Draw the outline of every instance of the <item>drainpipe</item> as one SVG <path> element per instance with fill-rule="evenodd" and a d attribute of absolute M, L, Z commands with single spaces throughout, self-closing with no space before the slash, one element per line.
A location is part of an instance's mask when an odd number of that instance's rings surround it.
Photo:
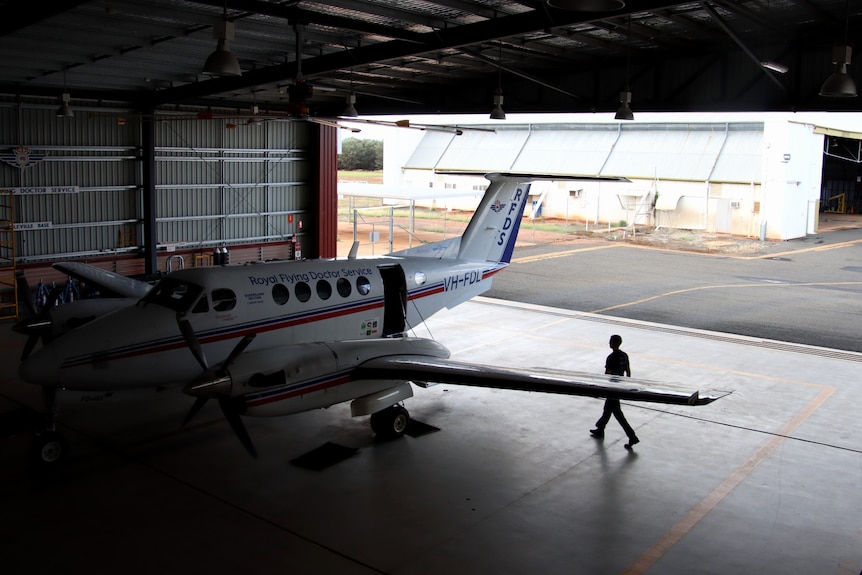
<path fill-rule="evenodd" d="M 706 201 L 704 230 L 708 230 L 708 221 L 709 195 L 709 187 L 712 180 L 712 176 L 716 168 L 717 163 L 721 156 L 729 138 L 729 122 L 725 122 L 725 128 L 724 137 L 718 152 L 715 156 L 709 171 L 706 182 Z"/>

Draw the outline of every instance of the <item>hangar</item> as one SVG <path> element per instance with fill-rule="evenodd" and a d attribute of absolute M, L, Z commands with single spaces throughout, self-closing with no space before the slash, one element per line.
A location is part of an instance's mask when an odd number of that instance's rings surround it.
<path fill-rule="evenodd" d="M 205 257 L 222 244 L 252 260 L 291 256 L 297 239 L 308 257 L 332 255 L 336 115 L 349 103 L 367 113 L 477 112 L 499 105 L 507 111 L 577 111 L 613 114 L 623 103 L 638 112 L 700 109 L 857 111 L 846 81 L 835 96 L 818 96 L 830 74 L 856 69 L 845 46 L 857 45 L 859 9 L 848 2 L 614 2 L 598 12 L 559 8 L 560 2 L 264 2 L 112 1 L 4 5 L 2 79 L 3 186 L 9 221 L 27 224 L 14 232 L 15 262 L 36 266 L 55 259 L 89 259 L 123 273 L 162 271 L 178 255 Z M 610 328 L 650 332 L 640 364 L 659 373 L 673 365 L 698 381 L 742 373 L 755 380 L 747 394 L 760 417 L 776 430 L 765 439 L 750 428 L 755 415 L 721 407 L 729 441 L 711 444 L 707 421 L 684 421 L 681 413 L 640 412 L 642 420 L 661 421 L 655 445 L 676 447 L 642 456 L 557 436 L 560 430 L 589 428 L 593 415 L 538 401 L 525 411 L 498 394 L 460 393 L 460 408 L 447 388 L 434 390 L 419 412 L 453 428 L 475 430 L 474 442 L 446 433 L 424 444 L 361 446 L 370 455 L 352 460 L 350 477 L 285 471 L 282 437 L 286 434 L 303 446 L 317 442 L 321 428 L 364 438 L 367 430 L 339 408 L 257 425 L 260 446 L 273 456 L 254 464 L 230 456 L 233 438 L 206 423 L 188 434 L 152 435 L 154 427 L 173 430 L 186 406 L 168 405 L 157 412 L 127 408 L 93 417 L 74 434 L 84 453 L 68 481 L 33 486 L 19 468 L 3 470 L 5 510 L 16 519 L 6 560 L 12 572 L 110 572 L 288 570 L 295 572 L 380 573 L 498 572 L 599 573 L 858 572 L 859 524 L 853 513 L 859 450 L 854 447 L 856 355 L 763 342 L 757 345 L 712 334 L 621 323 L 613 319 L 541 309 L 494 311 L 500 326 L 485 326 L 488 302 L 476 302 L 440 321 L 440 331 L 466 349 L 479 340 L 496 344 L 469 351 L 492 362 L 495 352 L 523 360 L 528 329 L 550 359 L 590 360 Z M 240 74 L 209 77 L 202 72 L 212 51 L 237 55 Z M 834 439 L 835 422 L 848 431 L 838 456 L 821 448 Z M 17 348 L 3 344 L 4 364 L 16 362 Z M 773 372 L 751 374 L 752 366 L 776 367 Z M 470 401 L 490 407 L 485 414 L 468 406 Z M 828 414 L 817 410 L 834 395 Z M 685 362 L 668 350 L 685 349 Z"/>

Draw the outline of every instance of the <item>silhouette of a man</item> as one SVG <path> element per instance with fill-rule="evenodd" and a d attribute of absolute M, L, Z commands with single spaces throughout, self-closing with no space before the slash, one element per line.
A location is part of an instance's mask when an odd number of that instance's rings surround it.
<path fill-rule="evenodd" d="M 595 438 L 603 438 L 605 428 L 612 415 L 616 418 L 630 440 L 624 446 L 627 450 L 640 441 L 622 412 L 619 399 L 607 398 L 605 402 L 602 416 L 596 423 L 596 428 L 589 431 Z M 610 337 L 609 346 L 613 351 L 606 357 L 605 374 L 630 377 L 631 373 L 628 355 L 620 349 L 622 342 L 621 336 L 615 334 Z"/>

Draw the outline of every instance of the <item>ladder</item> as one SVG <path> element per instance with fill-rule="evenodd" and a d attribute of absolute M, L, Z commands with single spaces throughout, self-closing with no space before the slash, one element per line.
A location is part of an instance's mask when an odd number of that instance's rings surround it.
<path fill-rule="evenodd" d="M 18 319 L 18 288 L 16 278 L 16 262 L 13 190 L 0 190 L 0 319 Z"/>

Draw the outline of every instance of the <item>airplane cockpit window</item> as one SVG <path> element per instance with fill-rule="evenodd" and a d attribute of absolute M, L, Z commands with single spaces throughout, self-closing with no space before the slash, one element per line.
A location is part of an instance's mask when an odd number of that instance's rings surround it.
<path fill-rule="evenodd" d="M 364 276 L 359 276 L 356 281 L 356 285 L 358 292 L 362 295 L 366 295 L 370 293 L 371 289 L 371 284 L 368 278 Z"/>
<path fill-rule="evenodd" d="M 316 285 L 317 295 L 323 300 L 327 300 L 331 297 L 332 291 L 331 285 L 328 281 L 324 280 L 319 280 Z"/>
<path fill-rule="evenodd" d="M 204 289 L 201 286 L 169 277 L 165 277 L 160 281 L 139 301 L 145 305 L 151 303 L 169 308 L 174 311 L 181 312 L 186 312 L 189 308 L 198 298 Z"/>
<path fill-rule="evenodd" d="M 286 304 L 289 300 L 289 289 L 283 284 L 278 283 L 273 286 L 272 291 L 272 295 L 273 299 L 278 305 L 282 305 Z"/>
<path fill-rule="evenodd" d="M 294 290 L 297 298 L 300 302 L 306 302 L 310 299 L 311 293 L 311 289 L 309 285 L 305 282 L 298 282 L 295 286 Z"/>
<path fill-rule="evenodd" d="M 192 313 L 204 313 L 209 311 L 208 299 L 205 293 L 201 295 L 201 296 L 195 304 L 192 310 Z"/>
<path fill-rule="evenodd" d="M 232 290 L 225 288 L 221 288 L 215 289 L 211 292 L 213 310 L 217 312 L 222 312 L 231 310 L 236 306 L 237 300 L 236 295 Z"/>
<path fill-rule="evenodd" d="M 344 278 L 340 278 L 337 280 L 336 287 L 338 292 L 341 296 L 345 298 L 351 296 L 352 288 L 350 282 Z"/>

